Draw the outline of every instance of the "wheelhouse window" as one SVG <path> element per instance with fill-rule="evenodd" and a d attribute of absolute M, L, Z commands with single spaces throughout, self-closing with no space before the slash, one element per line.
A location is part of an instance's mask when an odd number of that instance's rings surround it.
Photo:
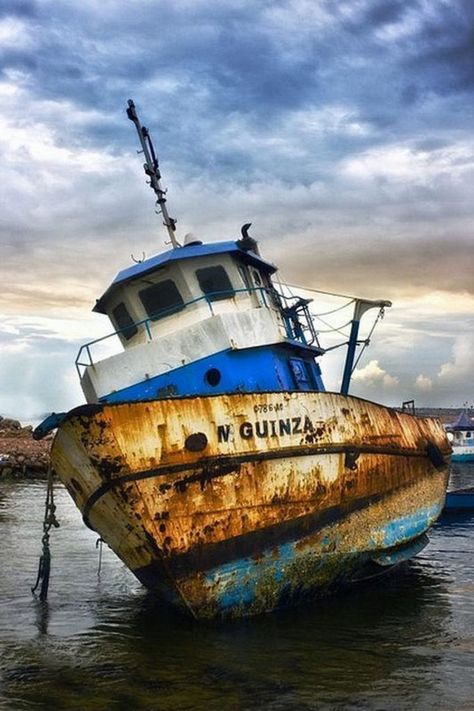
<path fill-rule="evenodd" d="M 175 284 L 172 280 L 168 279 L 147 287 L 139 292 L 140 299 L 148 315 L 153 321 L 164 317 L 182 309 L 185 304 Z"/>
<path fill-rule="evenodd" d="M 288 361 L 295 386 L 300 390 L 309 390 L 315 387 L 314 379 L 310 364 L 298 358 L 290 358 Z"/>
<path fill-rule="evenodd" d="M 238 265 L 238 270 L 241 276 L 246 288 L 250 290 L 252 287 L 249 274 L 248 269 L 245 265 Z"/>
<path fill-rule="evenodd" d="M 235 292 L 226 271 L 221 265 L 203 268 L 196 270 L 196 275 L 200 287 L 204 294 L 206 294 L 211 301 L 215 301 L 233 297 Z"/>
<path fill-rule="evenodd" d="M 124 303 L 120 302 L 112 311 L 112 314 L 114 322 L 118 331 L 128 340 L 136 334 L 138 330 L 135 324 Z"/>

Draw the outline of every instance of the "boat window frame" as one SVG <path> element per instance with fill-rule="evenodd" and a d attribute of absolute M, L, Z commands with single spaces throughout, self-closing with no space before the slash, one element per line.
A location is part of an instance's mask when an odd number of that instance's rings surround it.
<path fill-rule="evenodd" d="M 317 385 L 311 364 L 303 359 L 296 356 L 290 356 L 288 359 L 288 365 L 294 385 L 298 390 L 305 391 L 318 390 Z"/>
<path fill-rule="evenodd" d="M 228 272 L 222 264 L 202 266 L 195 270 L 195 276 L 202 293 L 206 296 L 207 300 L 214 301 L 226 300 L 235 296 L 236 291 Z M 210 271 L 221 271 L 224 277 L 224 283 L 227 279 L 228 289 L 226 284 L 223 289 L 207 290 L 203 287 L 201 276 L 203 272 L 208 272 Z"/>
<path fill-rule="evenodd" d="M 238 264 L 237 266 L 239 274 L 246 289 L 250 291 L 253 285 L 251 279 L 250 271 L 247 265 L 243 264 Z"/>
<path fill-rule="evenodd" d="M 173 279 L 167 278 L 151 284 L 138 291 L 138 296 L 148 318 L 153 321 L 156 321 L 165 317 L 176 313 L 184 309 L 186 305 L 180 290 Z M 151 292 L 158 287 L 162 287 L 163 285 L 168 283 L 172 285 L 172 289 L 179 298 L 179 301 L 177 300 L 167 306 L 162 307 L 157 310 L 149 309 L 150 303 L 147 304 L 147 297 L 143 295 Z"/>
<path fill-rule="evenodd" d="M 111 317 L 118 333 L 127 340 L 129 340 L 135 336 L 138 332 L 138 328 L 124 301 L 120 301 L 111 311 Z M 117 316 L 117 310 L 122 308 L 122 315 Z M 123 315 L 128 323 L 124 324 L 122 320 Z"/>

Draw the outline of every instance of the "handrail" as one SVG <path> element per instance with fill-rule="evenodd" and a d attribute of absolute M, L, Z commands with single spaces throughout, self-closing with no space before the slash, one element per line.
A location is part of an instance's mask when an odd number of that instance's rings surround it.
<path fill-rule="evenodd" d="M 141 320 L 86 343 L 81 346 L 75 360 L 76 369 L 80 378 L 82 378 L 81 367 L 85 368 L 94 365 L 90 347 L 127 331 L 132 327 L 145 326 L 149 340 L 153 340 L 152 332 L 149 326 L 152 322 L 170 315 L 202 301 L 206 302 L 211 313 L 214 314 L 212 303 L 216 296 L 227 294 L 253 293 L 260 292 L 264 305 L 268 308 L 269 304 L 265 294 L 273 299 L 282 314 L 288 337 L 293 340 L 299 340 L 308 346 L 317 341 L 317 334 L 307 307 L 309 300 L 302 300 L 296 296 L 287 296 L 281 293 L 274 288 L 261 286 L 257 287 L 249 287 L 238 289 L 227 289 L 209 293 L 191 300 L 181 305 L 167 308 L 154 315 Z M 295 318 L 301 309 L 307 325 L 298 324 L 301 328 L 297 329 L 290 323 Z M 289 302 L 293 300 L 297 302 L 292 306 L 284 307 L 278 304 L 278 300 Z M 303 331 L 308 330 L 311 335 L 311 340 L 307 343 Z M 88 362 L 81 362 L 83 352 L 87 352 Z"/>

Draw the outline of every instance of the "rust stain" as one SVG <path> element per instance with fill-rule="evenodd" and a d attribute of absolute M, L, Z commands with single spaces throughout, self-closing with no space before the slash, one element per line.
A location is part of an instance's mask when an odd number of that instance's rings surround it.
<path fill-rule="evenodd" d="M 330 511 L 349 512 L 358 501 L 381 499 L 377 521 L 383 515 L 386 521 L 425 502 L 441 501 L 445 493 L 447 468 L 438 473 L 426 454 L 429 442 L 449 455 L 445 432 L 438 420 L 418 418 L 355 398 L 329 393 L 259 393 L 190 398 L 102 406 L 95 414 L 71 416 L 60 426 L 52 448 L 52 464 L 82 510 L 100 487 L 109 487 L 93 504 L 89 513 L 92 525 L 132 570 L 195 551 L 204 552 L 212 546 L 234 542 Z M 318 534 L 309 533 L 297 544 L 305 548 L 316 544 L 329 555 L 334 549 L 334 542 L 325 544 Z M 364 546 L 364 535 L 347 531 L 339 546 Z M 263 601 L 273 594 L 269 581 L 261 581 Z M 295 570 L 294 579 L 313 581 L 307 570 Z M 357 521 L 357 514 L 349 513 L 346 520 Z M 417 498 L 413 500 L 413 486 L 417 484 Z M 268 544 L 278 558 L 278 547 Z M 260 551 L 252 553 L 258 565 Z M 204 584 L 195 576 L 193 585 Z"/>

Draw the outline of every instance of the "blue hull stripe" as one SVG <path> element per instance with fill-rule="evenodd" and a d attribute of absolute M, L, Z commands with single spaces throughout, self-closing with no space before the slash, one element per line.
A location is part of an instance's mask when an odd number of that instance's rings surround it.
<path fill-rule="evenodd" d="M 474 462 L 474 451 L 472 452 L 460 454 L 453 453 L 451 456 L 451 461 L 456 462 Z"/>
<path fill-rule="evenodd" d="M 329 532 L 318 548 L 302 545 L 302 541 L 293 541 L 265 551 L 257 561 L 249 556 L 217 567 L 205 575 L 205 584 L 211 592 L 220 614 L 227 615 L 233 611 L 245 615 L 245 608 L 251 608 L 268 588 L 268 610 L 280 607 L 297 598 L 314 593 L 317 588 L 329 587 L 338 581 L 348 580 L 356 570 L 373 558 L 374 553 L 405 544 L 426 532 L 440 514 L 441 505 L 437 504 L 420 510 L 413 514 L 396 519 L 373 530 L 371 537 L 373 548 L 370 544 L 366 550 L 355 550 L 342 554 L 337 554 L 338 534 Z"/>
<path fill-rule="evenodd" d="M 117 402 L 197 395 L 212 395 L 236 392 L 266 392 L 299 390 L 304 391 L 325 391 L 319 368 L 312 358 L 294 349 L 286 349 L 274 346 L 233 351 L 223 351 L 160 375 L 145 380 L 123 389 L 111 393 L 101 398 L 101 402 Z M 301 364 L 301 375 L 298 381 L 297 364 Z"/>

